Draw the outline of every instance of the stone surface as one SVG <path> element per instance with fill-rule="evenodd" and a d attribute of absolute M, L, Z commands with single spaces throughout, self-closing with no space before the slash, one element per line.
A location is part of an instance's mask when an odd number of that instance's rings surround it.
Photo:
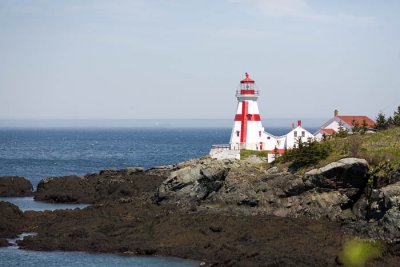
<path fill-rule="evenodd" d="M 133 198 L 147 198 L 153 196 L 157 187 L 166 177 L 150 175 L 142 171 L 120 170 L 104 170 L 99 173 L 89 174 L 83 177 L 77 176 L 54 177 L 41 180 L 38 185 L 35 195 L 36 200 L 65 203 L 92 203 L 116 200 L 129 201 Z"/>
<path fill-rule="evenodd" d="M 356 159 L 345 159 L 307 173 L 303 175 L 291 173 L 282 167 L 236 160 L 219 161 L 204 158 L 183 162 L 177 165 L 150 169 L 146 171 L 108 170 L 82 177 L 75 176 L 45 179 L 41 183 L 39 192 L 46 200 L 61 201 L 86 201 L 94 204 L 85 209 L 36 212 L 30 211 L 23 213 L 9 203 L 0 202 L 0 223 L 0 234 L 15 235 L 23 231 L 35 231 L 39 235 L 25 239 L 19 243 L 24 248 L 38 250 L 69 250 L 120 253 L 130 255 L 159 255 L 189 258 L 203 261 L 205 266 L 335 266 L 345 238 L 354 235 L 370 238 L 378 238 L 390 242 L 399 240 L 399 206 L 400 184 L 395 183 L 372 190 L 366 186 L 368 166 L 364 161 Z M 383 255 L 367 266 L 396 266 L 400 258 L 400 245 L 383 242 Z"/>
<path fill-rule="evenodd" d="M 189 205 L 194 201 L 200 201 L 199 205 L 209 206 L 218 204 L 218 206 L 245 212 L 268 214 L 285 217 L 301 217 L 316 218 L 327 217 L 333 220 L 338 218 L 349 217 L 342 214 L 343 210 L 350 209 L 360 197 L 368 181 L 368 164 L 362 159 L 349 158 L 332 163 L 322 168 L 310 171 L 303 175 L 294 174 L 274 167 L 267 169 L 258 163 L 255 164 L 247 161 L 233 161 L 229 162 L 208 160 L 182 165 L 180 169 L 171 173 L 168 179 L 164 181 L 158 190 L 159 201 L 177 201 L 182 205 Z M 248 207 L 255 208 L 250 212 L 242 207 Z"/>
<path fill-rule="evenodd" d="M 33 194 L 32 189 L 33 189 L 32 185 L 30 181 L 23 177 L 15 176 L 4 176 L 0 177 L 0 197 L 21 197 L 32 196 Z"/>
<path fill-rule="evenodd" d="M 0 201 L 0 238 L 11 238 L 15 237 L 19 234 L 25 229 L 26 223 L 24 220 L 24 215 L 21 211 L 16 205 L 6 202 Z"/>
<path fill-rule="evenodd" d="M 196 162 L 187 163 L 184 165 L 180 165 L 178 170 L 171 172 L 169 176 L 161 185 L 158 189 L 157 195 L 160 201 L 165 199 L 186 198 L 190 201 L 203 200 L 208 197 L 209 194 L 213 192 L 217 192 L 221 187 L 226 176 L 236 160 L 227 160 L 207 160 Z"/>

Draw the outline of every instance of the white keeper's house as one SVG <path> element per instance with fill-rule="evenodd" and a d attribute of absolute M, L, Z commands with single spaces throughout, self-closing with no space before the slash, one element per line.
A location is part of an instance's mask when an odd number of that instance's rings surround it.
<path fill-rule="evenodd" d="M 338 110 L 335 110 L 332 118 L 322 125 L 318 131 L 314 133 L 316 140 L 320 141 L 324 139 L 324 136 L 327 137 L 340 131 L 340 127 L 350 133 L 351 133 L 356 122 L 360 128 L 363 124 L 368 129 L 374 128 L 375 124 L 373 120 L 366 116 L 361 116 L 349 115 L 343 116 L 339 114 Z"/>
<path fill-rule="evenodd" d="M 259 96 L 259 92 L 255 86 L 255 81 L 251 79 L 246 72 L 245 77 L 240 83 L 239 90 L 235 91 L 238 102 L 236 114 L 234 118 L 234 123 L 229 144 L 225 145 L 213 145 L 210 153 L 211 157 L 220 159 L 229 158 L 240 158 L 240 150 L 243 149 L 249 150 L 268 151 L 268 162 L 274 161 L 276 153 L 281 154 L 287 149 L 293 149 L 301 139 L 302 143 L 315 136 L 302 127 L 301 121 L 299 120 L 296 127 L 293 126 L 290 132 L 281 136 L 276 136 L 265 131 L 262 125 L 261 118 L 257 102 Z"/>

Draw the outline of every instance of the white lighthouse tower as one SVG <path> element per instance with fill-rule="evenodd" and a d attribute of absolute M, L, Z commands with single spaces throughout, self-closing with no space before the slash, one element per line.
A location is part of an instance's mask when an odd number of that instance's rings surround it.
<path fill-rule="evenodd" d="M 265 139 L 264 134 L 264 130 L 262 126 L 261 119 L 258 107 L 257 100 L 260 92 L 255 89 L 255 81 L 250 78 L 248 73 L 245 73 L 245 78 L 240 83 L 240 87 L 236 94 L 238 102 L 236 116 L 235 114 L 234 124 L 231 135 L 230 142 L 231 149 L 263 150 L 263 146 L 265 147 L 263 140 Z"/>

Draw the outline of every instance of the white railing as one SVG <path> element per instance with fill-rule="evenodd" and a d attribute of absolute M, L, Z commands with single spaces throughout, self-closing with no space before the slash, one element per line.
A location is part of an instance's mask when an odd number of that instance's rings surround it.
<path fill-rule="evenodd" d="M 230 150 L 231 148 L 230 144 L 214 144 L 216 145 L 212 145 L 211 148 L 214 149 L 226 150 Z"/>

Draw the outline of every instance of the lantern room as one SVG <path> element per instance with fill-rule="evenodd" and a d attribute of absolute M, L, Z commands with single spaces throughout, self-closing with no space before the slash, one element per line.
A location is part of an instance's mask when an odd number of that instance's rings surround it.
<path fill-rule="evenodd" d="M 237 95 L 258 95 L 259 92 L 255 90 L 255 81 L 250 78 L 248 73 L 246 71 L 245 75 L 245 79 L 241 80 L 240 83 L 240 89 L 237 93 Z"/>

